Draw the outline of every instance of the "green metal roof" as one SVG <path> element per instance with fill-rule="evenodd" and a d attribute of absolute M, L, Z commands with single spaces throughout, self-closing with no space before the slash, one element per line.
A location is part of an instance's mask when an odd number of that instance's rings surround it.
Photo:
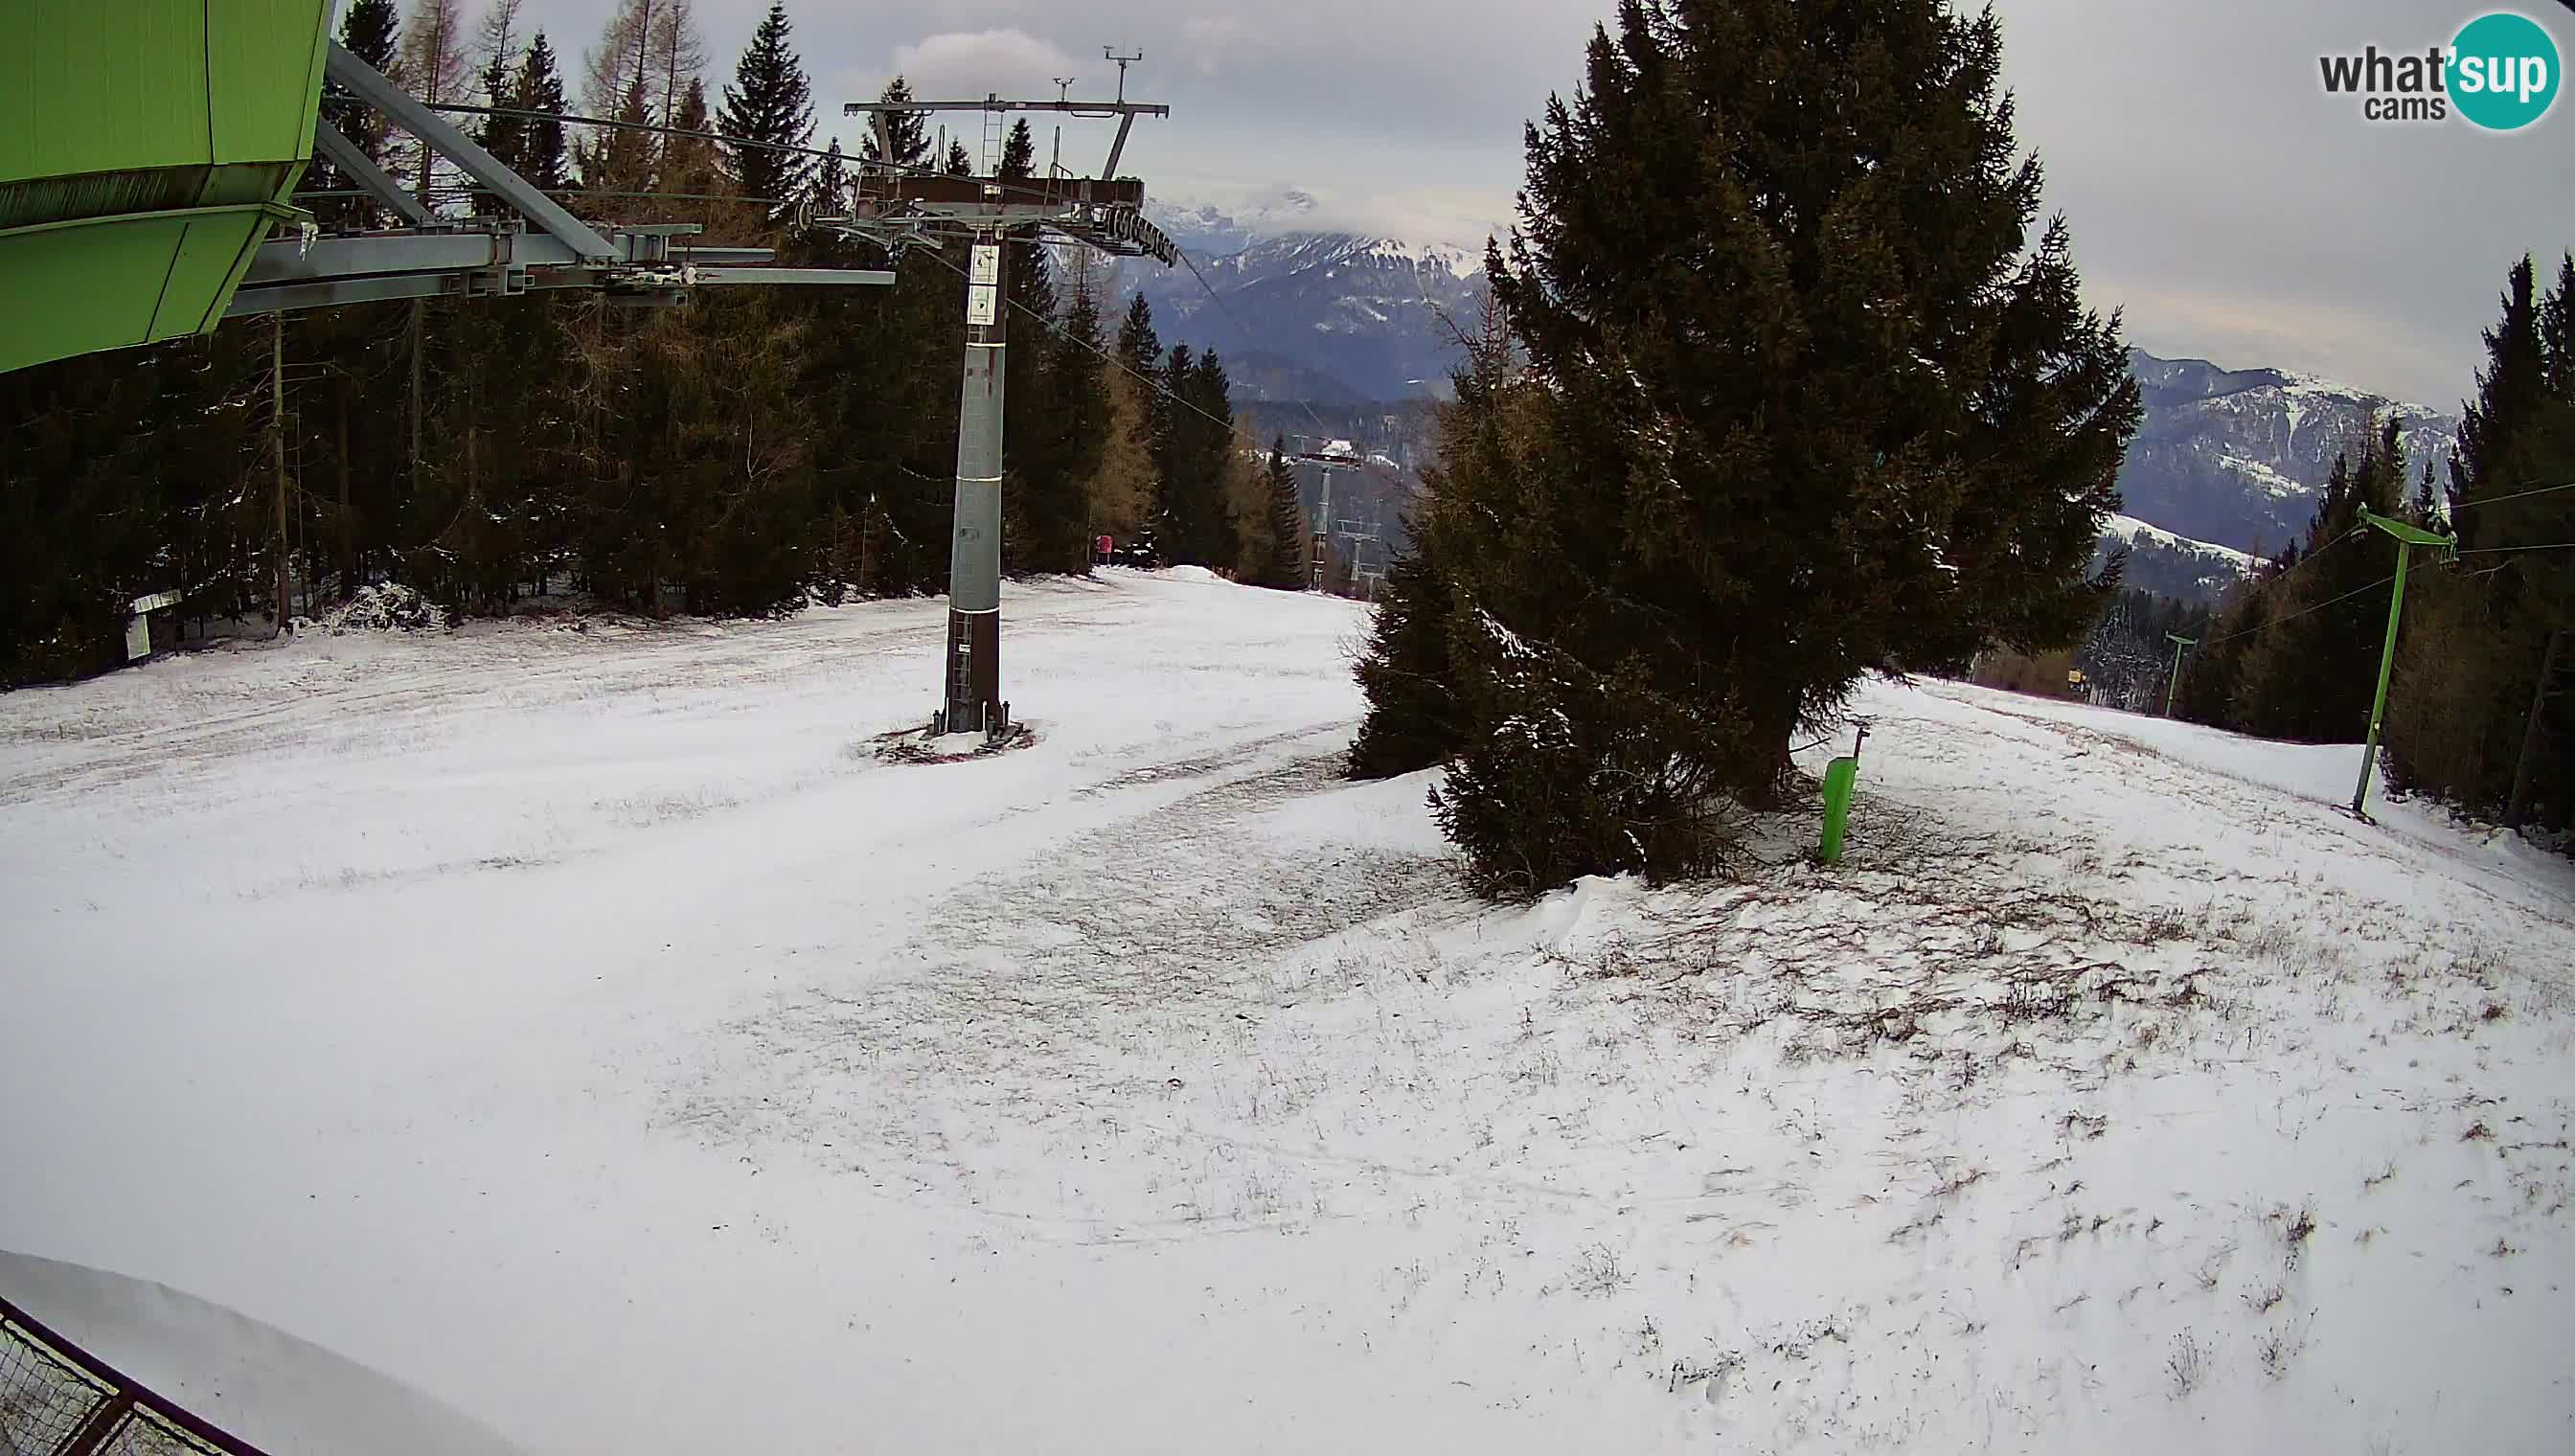
<path fill-rule="evenodd" d="M 33 0 L 10 15 L 10 40 L 0 46 L 0 371 L 95 351 L 143 344 L 210 330 L 219 321 L 257 247 L 274 223 L 299 216 L 287 203 L 310 156 L 332 0 Z"/>

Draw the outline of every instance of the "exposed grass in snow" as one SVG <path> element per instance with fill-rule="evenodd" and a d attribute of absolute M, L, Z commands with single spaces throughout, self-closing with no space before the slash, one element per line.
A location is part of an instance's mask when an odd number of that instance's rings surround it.
<path fill-rule="evenodd" d="M 2373 828 L 2333 813 L 2356 756 L 1958 688 L 1877 688 L 1848 862 L 1805 863 L 1806 821 L 1776 823 L 1734 879 L 1665 891 L 1594 880 L 1520 909 L 1467 902 L 1414 779 L 1352 786 L 1332 776 L 1354 714 L 1347 604 L 1121 573 L 1096 586 L 1011 589 L 1008 672 L 1040 742 L 982 763 L 891 766 L 852 746 L 923 712 L 940 604 L 882 604 L 741 627 L 575 635 L 490 626 L 434 643 L 341 638 L 0 699 L 0 909 L 20 931 L 0 1052 L 1 1135 L 0 1244 L 126 1270 L 220 1300 L 408 1379 L 541 1450 L 846 1445 L 856 1417 L 884 1449 L 2003 1450 L 2552 1449 L 2575 1412 L 2561 1350 L 2575 1161 L 2568 1144 L 2575 877 L 2398 803 Z"/>

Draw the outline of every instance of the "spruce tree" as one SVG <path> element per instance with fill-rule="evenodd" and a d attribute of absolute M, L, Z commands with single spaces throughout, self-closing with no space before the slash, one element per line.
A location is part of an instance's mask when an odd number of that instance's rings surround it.
<path fill-rule="evenodd" d="M 975 175 L 974 162 L 962 142 L 952 141 L 946 159 L 945 170 L 950 176 L 967 177 Z"/>
<path fill-rule="evenodd" d="M 570 154 L 564 126 L 560 121 L 529 119 L 519 140 L 518 171 L 534 185 L 551 195 L 571 191 Z M 513 91 L 522 109 L 560 117 L 566 111 L 566 95 L 557 60 L 544 31 L 537 31 L 521 64 Z"/>
<path fill-rule="evenodd" d="M 668 208 L 676 218 L 703 217 L 707 211 L 704 199 L 717 195 L 723 186 L 721 145 L 697 136 L 666 136 L 658 190 L 675 195 Z M 671 125 L 683 132 L 707 132 L 712 124 L 703 82 L 693 77 L 687 82 Z"/>
<path fill-rule="evenodd" d="M 1241 570 L 1243 539 L 1230 482 L 1241 473 L 1241 443 L 1235 432 L 1230 380 L 1217 351 L 1210 349 L 1201 356 L 1192 371 L 1185 397 L 1195 408 L 1189 412 L 1198 441 L 1197 467 L 1205 483 L 1205 498 L 1197 509 L 1201 554 L 1208 564 L 1231 575 Z"/>
<path fill-rule="evenodd" d="M 1126 452 L 1143 466 L 1145 479 L 1134 483 L 1145 507 L 1135 528 L 1138 546 L 1160 562 L 1171 563 L 1165 512 L 1169 448 L 1174 413 L 1171 399 L 1162 386 L 1164 348 L 1154 327 L 1149 300 L 1140 292 L 1133 297 L 1120 326 L 1115 355 L 1122 375 L 1121 394 L 1134 403 L 1135 417 Z"/>
<path fill-rule="evenodd" d="M 846 215 L 851 205 L 849 174 L 839 140 L 836 136 L 830 139 L 823 158 L 816 162 L 807 187 L 806 200 L 814 215 L 820 217 L 840 217 Z"/>
<path fill-rule="evenodd" d="M 340 43 L 379 72 L 390 72 L 398 51 L 398 13 L 393 0 L 354 0 L 342 19 Z M 325 79 L 320 107 L 321 119 L 337 128 L 374 162 L 386 163 L 389 122 L 337 83 Z M 377 204 L 361 196 L 319 199 L 313 210 L 322 226 L 335 230 L 363 230 L 377 226 L 382 214 Z M 318 155 L 303 187 L 316 192 L 350 192 L 356 190 L 355 182 Z"/>
<path fill-rule="evenodd" d="M 1052 569 L 1081 574 L 1089 571 L 1092 560 L 1091 539 L 1098 533 L 1093 488 L 1106 458 L 1109 432 L 1113 427 L 1100 311 L 1092 270 L 1078 269 L 1074 277 L 1074 294 L 1060 331 L 1044 340 L 1050 394 L 1055 406 L 1055 452 L 1065 498 L 1065 527 L 1069 535 L 1061 562 Z"/>
<path fill-rule="evenodd" d="M 2357 467 L 2339 455 L 2308 531 L 2301 556 L 2269 587 L 2273 623 L 2247 643 L 2236 693 L 2236 727 L 2259 735 L 2308 741 L 2357 742 L 2363 736 L 2375 685 L 2397 549 L 2391 537 L 2360 522 L 2362 509 L 2393 518 L 2402 507 L 2405 478 L 2396 422 L 2391 416 L 2379 437 L 2365 443 Z"/>
<path fill-rule="evenodd" d="M 2486 494 L 2509 494 L 2509 482 L 2498 485 L 2500 460 L 2512 438 L 2538 410 L 2548 394 L 2548 361 L 2541 333 L 2533 261 L 2525 255 L 2509 272 L 2499 325 L 2484 334 L 2489 360 L 2477 375 L 2478 399 L 2465 405 L 2451 469 L 2451 504 L 2455 509 Z M 2482 513 L 2470 511 L 2458 515 L 2461 549 L 2488 545 Z"/>
<path fill-rule="evenodd" d="M 2562 686 L 2575 666 L 2575 554 L 2552 549 L 2575 539 L 2575 492 L 2544 489 L 2575 480 L 2575 253 L 2562 258 L 2553 288 L 2537 294 L 2535 270 L 2526 259 L 2511 270 L 2499 325 L 2485 334 L 2488 356 L 2453 465 L 2454 511 L 2461 539 L 2488 553 L 2478 571 L 2413 574 L 2385 731 L 2391 779 L 2411 789 L 2436 795 L 2465 811 L 2562 829 L 2575 821 L 2575 694 Z"/>
<path fill-rule="evenodd" d="M 926 112 L 898 111 L 881 114 L 883 128 L 891 145 L 890 151 L 879 146 L 876 127 L 871 126 L 863 141 L 861 155 L 868 163 L 886 165 L 898 170 L 909 171 L 919 170 L 928 163 L 932 146 Z M 883 90 L 879 100 L 885 104 L 902 105 L 915 99 L 908 80 L 899 74 Z"/>
<path fill-rule="evenodd" d="M 738 61 L 735 80 L 725 86 L 718 130 L 735 141 L 724 148 L 725 170 L 737 193 L 766 205 L 773 217 L 795 203 L 814 171 L 811 159 L 775 148 L 810 146 L 816 127 L 809 77 L 790 41 L 792 28 L 782 0 L 775 0 Z"/>
<path fill-rule="evenodd" d="M 526 124 L 523 118 L 495 113 L 482 119 L 477 142 L 496 159 L 516 170 L 521 164 Z M 499 110 L 518 109 L 517 77 L 504 53 L 492 52 L 476 78 L 487 106 Z M 500 210 L 499 201 L 478 190 L 475 199 L 475 212 L 487 215 Z"/>
<path fill-rule="evenodd" d="M 1268 496 L 1271 551 L 1259 584 L 1285 590 L 1303 590 L 1307 585 L 1308 530 L 1294 474 L 1285 458 L 1284 436 L 1275 439 L 1263 475 Z"/>
<path fill-rule="evenodd" d="M 2122 454 L 2141 413 L 2116 321 L 2085 312 L 2061 220 L 2035 235 L 2041 173 L 2016 151 L 1995 16 L 1958 17 L 1938 0 L 1819 7 L 1780 0 L 1622 0 L 1615 29 L 1594 32 L 1583 89 L 1529 129 L 1520 227 L 1488 272 L 1526 366 L 1528 426 L 1474 489 L 1494 493 L 1431 514 L 1452 588 L 1451 678 L 1468 728 L 1440 815 L 1488 890 L 1530 893 L 1587 872 L 1691 873 L 1713 864 L 1730 835 L 1721 804 L 1777 802 L 1794 732 L 1829 722 L 1863 674 L 1960 665 L 1987 643 L 2029 652 L 2079 641 L 2107 588 L 2086 576 Z"/>
<path fill-rule="evenodd" d="M 1031 126 L 1024 117 L 1014 121 L 1007 134 L 1002 158 L 997 176 L 1009 180 L 1029 180 L 1035 177 L 1034 138 Z"/>

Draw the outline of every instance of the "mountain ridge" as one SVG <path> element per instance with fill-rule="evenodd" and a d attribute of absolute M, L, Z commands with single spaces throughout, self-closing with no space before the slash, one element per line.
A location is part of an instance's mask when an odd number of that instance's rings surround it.
<path fill-rule="evenodd" d="M 1189 260 L 1180 268 L 1131 270 L 1120 277 L 1121 295 L 1144 293 L 1165 341 L 1219 350 L 1243 402 L 1349 405 L 1442 398 L 1487 284 L 1478 250 L 1330 227 L 1331 212 L 1311 194 L 1289 188 L 1237 209 L 1183 200 L 1150 209 Z M 2460 427 L 2458 416 L 2308 373 L 2263 366 L 2232 368 L 2195 356 L 2165 357 L 2131 348 L 2128 362 L 2144 397 L 2145 419 L 2120 469 L 2121 515 L 2104 525 L 2103 550 L 2126 545 L 2136 586 L 2208 601 L 2260 560 L 2302 540 L 2337 453 L 2357 457 L 2391 415 L 2398 420 L 2410 491 L 2427 459 L 2440 486 Z"/>

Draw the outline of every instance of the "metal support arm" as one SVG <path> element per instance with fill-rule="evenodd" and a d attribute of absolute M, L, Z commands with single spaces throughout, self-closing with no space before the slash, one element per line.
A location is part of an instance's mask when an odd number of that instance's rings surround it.
<path fill-rule="evenodd" d="M 425 207 L 387 174 L 360 148 L 327 121 L 316 121 L 316 147 L 340 171 L 364 190 L 415 226 L 430 226 L 435 220 Z"/>
<path fill-rule="evenodd" d="M 605 237 L 569 213 L 523 177 L 491 155 L 338 42 L 330 42 L 326 74 L 417 137 L 543 231 L 559 239 L 584 258 L 603 262 L 615 260 L 618 252 Z"/>

